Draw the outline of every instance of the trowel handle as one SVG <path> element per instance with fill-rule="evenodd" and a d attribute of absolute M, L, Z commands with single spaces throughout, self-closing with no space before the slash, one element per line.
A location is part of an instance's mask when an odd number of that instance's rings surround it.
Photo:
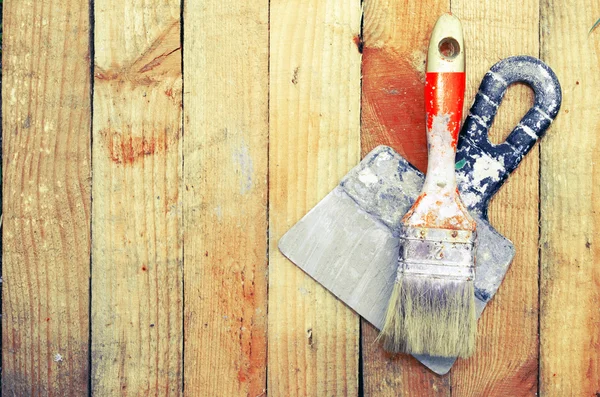
<path fill-rule="evenodd" d="M 560 85 L 554 72 L 540 60 L 529 56 L 515 56 L 503 60 L 494 65 L 484 77 L 474 102 L 464 123 L 459 141 L 456 159 L 456 167 L 463 198 L 470 194 L 473 200 L 464 200 L 468 208 L 478 210 L 485 215 L 488 201 L 504 182 L 511 172 L 515 170 L 523 158 L 547 130 L 559 111 L 562 97 Z M 488 133 L 508 86 L 518 82 L 524 83 L 532 88 L 535 96 L 534 104 L 502 144 L 492 144 L 488 138 Z M 462 186 L 469 186 L 465 191 Z"/>

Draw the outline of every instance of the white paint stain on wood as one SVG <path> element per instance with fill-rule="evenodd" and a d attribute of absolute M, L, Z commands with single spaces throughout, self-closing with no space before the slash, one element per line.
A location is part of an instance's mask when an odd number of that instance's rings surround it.
<path fill-rule="evenodd" d="M 247 144 L 242 140 L 240 147 L 233 153 L 233 161 L 236 167 L 236 170 L 239 177 L 240 189 L 240 194 L 245 195 L 252 189 L 253 185 L 253 181 L 254 167 L 253 163 Z"/>

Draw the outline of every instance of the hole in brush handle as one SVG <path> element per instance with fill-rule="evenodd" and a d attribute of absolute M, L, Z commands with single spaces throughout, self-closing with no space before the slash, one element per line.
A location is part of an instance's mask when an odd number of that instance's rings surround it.
<path fill-rule="evenodd" d="M 460 51 L 460 45 L 457 40 L 452 37 L 446 37 L 441 40 L 438 44 L 438 50 L 441 56 L 446 60 L 451 61 L 455 59 L 459 55 Z"/>

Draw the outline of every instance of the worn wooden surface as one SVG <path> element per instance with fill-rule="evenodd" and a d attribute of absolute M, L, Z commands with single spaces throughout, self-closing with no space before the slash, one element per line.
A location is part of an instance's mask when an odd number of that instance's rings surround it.
<path fill-rule="evenodd" d="M 94 395 L 176 395 L 182 391 L 182 322 L 183 304 L 181 227 L 181 116 L 182 94 L 180 29 L 180 2 L 173 0 L 128 0 L 116 3 L 105 0 L 95 0 L 95 30 L 94 104 L 93 127 L 92 280 L 91 388 Z"/>
<path fill-rule="evenodd" d="M 184 29 L 184 62 L 186 66 L 184 102 L 184 177 L 183 206 L 184 210 L 185 316 L 185 394 L 189 396 L 232 396 L 237 395 L 258 396 L 266 390 L 267 326 L 267 200 L 268 86 L 268 1 L 243 2 L 235 0 L 198 1 L 186 2 L 184 20 L 190 21 Z"/>
<path fill-rule="evenodd" d="M 358 0 L 312 0 L 307 2 L 271 0 L 270 23 L 269 192 L 269 249 L 268 392 L 274 396 L 356 395 L 358 391 L 359 367 L 359 317 L 285 258 L 277 249 L 277 242 L 285 232 L 336 185 L 340 178 L 360 159 L 360 53 L 354 41 L 360 34 L 361 6 Z"/>
<path fill-rule="evenodd" d="M 88 376 L 90 221 L 90 122 L 91 118 L 90 81 L 89 12 L 88 3 L 75 0 L 30 0 L 4 3 L 3 82 L 3 212 L 2 377 L 2 392 L 7 396 L 58 395 L 87 395 Z"/>
<path fill-rule="evenodd" d="M 600 64 L 600 30 L 588 33 L 590 27 L 600 16 L 599 2 L 543 0 L 542 4 L 541 45 L 541 57 L 554 68 L 562 84 L 564 97 L 560 116 L 554 126 L 556 132 L 542 144 L 541 169 L 541 239 L 540 386 L 540 394 L 547 396 L 600 396 L 600 238 L 600 166 L 598 152 L 600 148 L 600 117 L 597 94 L 600 89 L 600 76 L 597 72 Z"/>
<path fill-rule="evenodd" d="M 128 0 L 120 2 L 75 0 L 23 0 L 4 3 L 3 84 L 3 198 L 2 391 L 7 395 L 94 395 L 369 396 L 596 396 L 600 391 L 600 243 L 599 174 L 596 167 L 600 124 L 597 103 L 600 30 L 587 33 L 600 14 L 600 5 L 591 0 L 549 0 L 392 2 L 383 0 L 271 1 Z M 534 149 L 491 203 L 490 218 L 495 228 L 514 242 L 518 253 L 499 291 L 479 321 L 478 351 L 470 360 L 460 360 L 446 377 L 435 376 L 411 357 L 386 355 L 374 341 L 376 331 L 282 256 L 277 249 L 278 238 L 324 196 L 361 157 L 379 143 L 391 145 L 422 171 L 426 166 L 422 81 L 428 34 L 440 12 L 451 10 L 463 21 L 467 51 L 467 107 L 486 69 L 503 57 L 519 54 L 538 55 L 557 72 L 564 94 L 562 111 L 539 148 Z M 497 117 L 491 139 L 499 143 L 532 102 L 528 88 L 511 87 Z"/>

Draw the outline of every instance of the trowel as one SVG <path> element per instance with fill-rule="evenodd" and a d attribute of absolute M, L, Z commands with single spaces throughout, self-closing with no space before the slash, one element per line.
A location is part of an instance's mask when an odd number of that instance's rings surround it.
<path fill-rule="evenodd" d="M 380 146 L 372 151 L 342 179 L 338 186 L 284 235 L 279 242 L 279 248 L 284 255 L 377 328 L 381 329 L 395 279 L 398 260 L 401 219 L 417 197 L 424 181 L 424 175 L 390 147 Z M 477 223 L 477 238 L 475 287 L 476 309 L 478 318 L 496 292 L 515 254 L 514 245 L 493 228 L 488 221 L 487 208 L 492 197 L 548 128 L 559 111 L 562 96 L 559 83 L 553 71 L 538 59 L 527 56 L 516 56 L 499 61 L 485 75 L 460 133 L 455 166 L 462 200 Z M 534 104 L 502 144 L 492 144 L 488 138 L 488 132 L 508 87 L 517 81 L 532 87 L 535 97 Z M 447 374 L 456 359 L 416 355 L 417 359 L 437 374 Z"/>

